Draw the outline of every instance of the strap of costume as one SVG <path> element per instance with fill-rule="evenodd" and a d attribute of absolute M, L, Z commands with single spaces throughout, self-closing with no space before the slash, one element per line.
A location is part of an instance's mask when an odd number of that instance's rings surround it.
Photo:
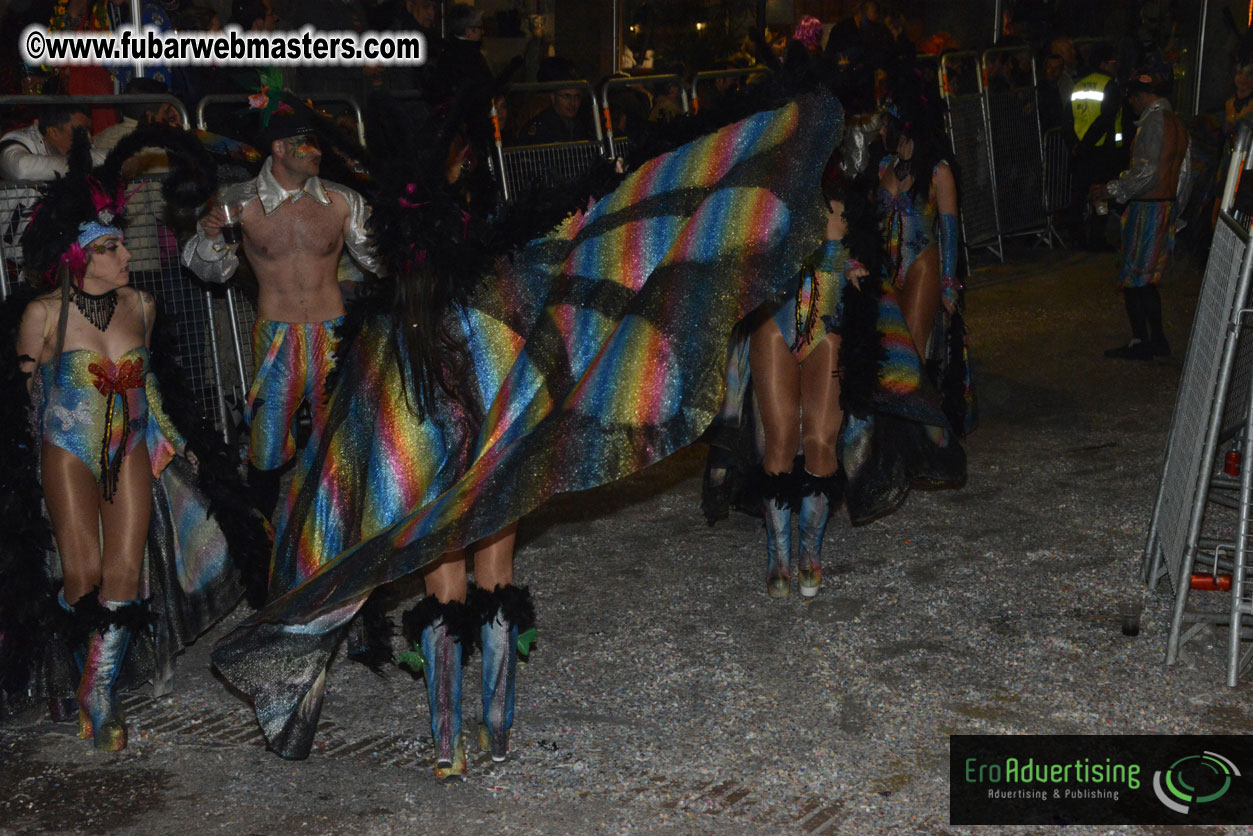
<path fill-rule="evenodd" d="M 938 221 L 939 242 L 942 274 L 941 290 L 943 298 L 956 309 L 962 287 L 957 277 L 958 227 L 956 215 L 949 213 L 940 213 Z"/>

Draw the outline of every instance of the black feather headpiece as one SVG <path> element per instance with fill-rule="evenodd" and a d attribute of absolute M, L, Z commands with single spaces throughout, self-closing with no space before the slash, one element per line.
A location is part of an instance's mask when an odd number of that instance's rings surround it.
<path fill-rule="evenodd" d="M 121 140 L 101 166 L 92 171 L 90 143 L 85 130 L 77 130 L 69 157 L 69 169 L 66 175 L 48 183 L 22 238 L 22 246 L 25 268 L 32 283 L 56 284 L 59 270 L 64 265 L 76 283 L 80 283 L 88 261 L 83 246 L 99 236 L 122 228 L 128 195 L 121 172 L 124 162 L 145 148 L 158 147 L 167 151 L 171 162 L 171 173 L 164 179 L 163 192 L 167 205 L 174 211 L 199 208 L 216 190 L 216 177 L 212 161 L 197 139 L 188 132 L 164 126 L 148 126 L 138 129 Z"/>

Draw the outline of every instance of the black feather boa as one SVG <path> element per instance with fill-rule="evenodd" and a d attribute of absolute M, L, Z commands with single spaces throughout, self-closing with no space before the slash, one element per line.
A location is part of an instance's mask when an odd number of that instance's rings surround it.
<path fill-rule="evenodd" d="M 479 621 L 472 607 L 468 603 L 454 601 L 441 602 L 432 595 L 428 595 L 402 615 L 404 633 L 408 641 L 415 645 L 419 644 L 423 631 L 439 622 L 444 623 L 460 644 L 463 659 L 471 656 L 478 641 Z"/>
<path fill-rule="evenodd" d="M 19 369 L 15 337 L 26 302 L 36 294 L 28 287 L 0 308 L 0 425 L 6 429 L 6 439 L 0 445 L 0 531 L 4 535 L 0 558 L 0 644 L 0 715 L 8 713 L 10 697 L 19 698 L 29 687 L 48 634 L 63 626 L 56 616 L 63 611 L 56 603 L 57 585 L 44 555 L 53 547 L 52 531 L 42 512 L 42 495 L 36 472 L 36 451 L 29 420 L 28 374 Z"/>

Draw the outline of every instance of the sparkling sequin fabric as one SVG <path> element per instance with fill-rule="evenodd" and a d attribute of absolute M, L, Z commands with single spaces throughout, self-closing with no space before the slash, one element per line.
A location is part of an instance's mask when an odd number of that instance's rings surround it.
<path fill-rule="evenodd" d="M 73 454 L 81 460 L 98 482 L 104 481 L 107 471 L 115 467 L 141 443 L 152 440 L 153 475 L 158 475 L 173 454 L 173 446 L 162 432 L 163 413 L 153 409 L 151 419 L 145 381 L 148 374 L 148 350 L 141 346 L 128 351 L 116 360 L 89 349 L 67 351 L 43 364 L 39 369 L 42 397 L 39 411 L 43 441 Z M 152 433 L 148 432 L 150 422 L 154 424 Z"/>
<path fill-rule="evenodd" d="M 471 386 L 481 400 L 482 422 L 472 423 L 453 403 L 435 403 L 426 421 L 418 421 L 405 403 L 399 366 L 388 353 L 391 330 L 399 326 L 388 314 L 375 317 L 348 348 L 323 434 L 310 454 L 287 523 L 277 535 L 275 563 L 298 563 L 308 575 L 218 644 L 213 661 L 226 678 L 252 698 L 271 749 L 286 757 L 305 757 L 311 744 L 331 652 L 342 628 L 374 587 L 419 569 L 442 553 L 493 533 L 560 492 L 589 489 L 633 473 L 696 440 L 721 406 L 728 337 L 734 323 L 774 293 L 786 292 L 802 262 L 821 243 L 826 218 L 819 188 L 821 171 L 840 135 L 841 108 L 829 95 L 817 94 L 729 126 L 642 165 L 611 194 L 526 248 L 455 317 L 475 363 Z"/>

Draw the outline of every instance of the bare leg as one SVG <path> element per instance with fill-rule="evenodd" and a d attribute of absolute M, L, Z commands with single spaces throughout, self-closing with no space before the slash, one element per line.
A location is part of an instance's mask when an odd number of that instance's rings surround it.
<path fill-rule="evenodd" d="M 752 332 L 750 346 L 750 366 L 754 390 L 765 434 L 765 447 L 762 465 L 767 474 L 785 474 L 791 471 L 800 440 L 801 370 L 773 319 L 768 320 Z"/>
<path fill-rule="evenodd" d="M 800 592 L 805 598 L 816 595 L 822 583 L 821 548 L 830 510 L 831 500 L 837 467 L 836 446 L 843 415 L 839 402 L 840 386 L 837 368 L 841 340 L 837 334 L 827 334 L 802 363 L 802 441 L 807 475 L 801 494 L 799 521 L 799 540 L 797 560 Z"/>
<path fill-rule="evenodd" d="M 800 440 L 800 367 L 774 321 L 769 319 L 752 333 L 750 345 L 750 365 L 754 389 L 765 437 L 762 465 L 765 475 L 762 509 L 767 533 L 766 583 L 768 595 L 779 598 L 786 597 L 790 590 L 791 532 L 791 507 L 795 498 L 798 479 L 792 471 Z"/>
<path fill-rule="evenodd" d="M 466 576 L 466 557 L 464 549 L 447 553 L 427 566 L 423 573 L 427 595 L 432 596 L 441 603 L 455 602 L 465 602 L 467 587 Z"/>
<path fill-rule="evenodd" d="M 489 592 L 503 586 L 512 584 L 514 549 L 517 531 L 517 522 L 474 544 L 474 572 L 478 587 Z"/>
<path fill-rule="evenodd" d="M 900 293 L 901 309 L 919 355 L 925 360 L 927 347 L 937 311 L 940 304 L 942 275 L 940 268 L 938 246 L 932 245 L 923 251 L 911 264 L 906 274 L 904 286 Z"/>
<path fill-rule="evenodd" d="M 60 448 L 45 444 L 42 449 L 42 480 L 46 503 L 62 565 L 66 601 L 72 605 L 101 584 L 102 573 L 101 566 L 99 511 L 101 489 L 86 466 L 74 455 Z"/>
<path fill-rule="evenodd" d="M 834 474 L 837 468 L 836 443 L 843 416 L 840 404 L 840 384 L 837 372 L 837 365 L 841 341 L 839 334 L 827 334 L 801 365 L 800 377 L 801 423 L 801 443 L 805 458 L 805 469 L 812 475 L 824 477 Z"/>
<path fill-rule="evenodd" d="M 116 491 L 111 503 L 97 495 L 104 534 L 104 547 L 101 565 L 101 599 L 108 601 L 130 601 L 139 597 L 139 581 L 151 514 L 153 480 L 150 461 L 146 446 L 142 443 L 125 456 L 121 467 Z"/>

